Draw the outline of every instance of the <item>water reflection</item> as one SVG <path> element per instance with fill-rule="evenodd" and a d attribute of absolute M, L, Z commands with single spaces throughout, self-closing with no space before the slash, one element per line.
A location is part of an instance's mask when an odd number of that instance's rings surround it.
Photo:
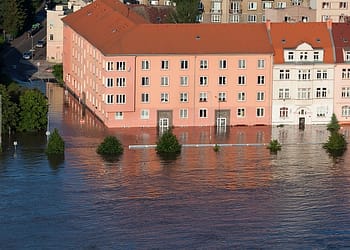
<path fill-rule="evenodd" d="M 0 229 L 1 247 L 5 249 L 49 249 L 53 248 L 66 249 L 131 249 L 169 248 L 186 249 L 213 249 L 254 248 L 303 249 L 346 248 L 350 243 L 350 190 L 349 151 L 337 162 L 333 162 L 321 147 L 329 135 L 324 126 L 306 126 L 304 132 L 293 126 L 279 128 L 266 126 L 252 127 L 229 127 L 224 134 L 217 134 L 214 128 L 203 127 L 195 128 L 177 128 L 173 130 L 182 144 L 222 143 L 231 145 L 220 147 L 220 152 L 214 152 L 213 147 L 183 147 L 180 157 L 171 161 L 165 161 L 158 156 L 153 148 L 129 149 L 129 145 L 154 144 L 159 136 L 156 129 L 142 128 L 107 129 L 87 111 L 83 112 L 80 103 L 56 86 L 50 86 L 50 124 L 58 129 L 66 143 L 66 152 L 64 162 L 57 164 L 58 168 L 52 167 L 44 153 L 46 142 L 46 134 L 12 135 L 5 139 L 5 150 L 0 156 L 0 223 L 5 226 Z M 106 162 L 94 151 L 106 135 L 116 135 L 125 146 L 124 154 L 116 162 Z M 275 137 L 282 142 L 282 150 L 276 155 L 270 155 L 265 144 Z M 12 144 L 14 139 L 18 140 L 17 157 L 13 157 L 14 149 Z M 343 127 L 342 131 L 348 136 L 349 127 Z"/>

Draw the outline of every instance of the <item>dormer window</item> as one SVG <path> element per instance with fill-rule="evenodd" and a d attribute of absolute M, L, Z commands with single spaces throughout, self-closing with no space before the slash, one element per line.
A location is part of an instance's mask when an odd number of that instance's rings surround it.
<path fill-rule="evenodd" d="M 300 53 L 300 57 L 299 57 L 301 61 L 305 61 L 308 60 L 308 53 L 304 51 L 301 51 Z"/>
<path fill-rule="evenodd" d="M 288 59 L 289 61 L 293 61 L 294 59 L 294 52 L 288 52 Z"/>
<path fill-rule="evenodd" d="M 319 53 L 320 52 L 316 51 L 314 53 L 314 61 L 319 61 L 320 60 Z"/>
<path fill-rule="evenodd" d="M 345 60 L 346 62 L 350 62 L 350 51 L 345 51 Z"/>

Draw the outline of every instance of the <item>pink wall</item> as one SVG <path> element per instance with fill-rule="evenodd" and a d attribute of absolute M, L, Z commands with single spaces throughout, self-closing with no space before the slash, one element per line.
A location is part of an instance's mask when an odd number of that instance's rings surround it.
<path fill-rule="evenodd" d="M 172 126 L 214 126 L 219 111 L 231 114 L 227 118 L 227 125 L 242 125 L 271 124 L 272 64 L 272 55 L 256 55 L 250 54 L 236 55 L 168 55 L 104 56 L 84 39 L 75 35 L 69 27 L 64 27 L 64 51 L 63 55 L 64 71 L 67 86 L 81 98 L 84 92 L 86 96 L 86 105 L 109 127 L 155 127 L 158 123 L 158 110 L 172 110 Z M 116 104 L 114 98 L 114 104 L 106 104 L 103 98 L 108 94 L 114 95 L 121 94 L 126 94 L 126 104 Z M 121 61 L 126 63 L 125 71 L 107 71 L 106 66 L 108 61 L 114 62 Z M 126 77 L 126 87 L 115 87 L 115 81 L 116 77 Z M 200 86 L 199 80 L 200 76 L 208 76 L 208 85 Z M 150 77 L 150 86 L 141 86 L 141 77 Z M 180 76 L 188 76 L 188 86 L 180 86 Z M 199 102 L 199 92 L 207 92 L 207 102 Z M 141 119 L 141 109 L 149 109 L 149 119 Z M 114 86 L 109 88 L 105 84 L 107 76 L 114 79 Z M 142 93 L 149 93 L 149 102 L 145 103 L 140 102 Z M 150 62 L 150 70 L 141 70 L 141 64 L 146 60 Z M 180 60 L 188 60 L 188 70 L 180 69 Z M 256 107 L 264 108 L 264 117 L 256 117 Z M 226 102 L 218 102 L 219 92 L 226 92 Z M 241 58 L 246 61 L 246 69 L 238 69 L 238 62 Z M 208 60 L 208 69 L 200 69 L 200 60 Z M 161 86 L 161 77 L 169 77 L 169 86 Z M 180 102 L 180 93 L 188 93 L 188 102 Z M 237 108 L 245 108 L 245 117 L 237 117 Z M 188 118 L 180 118 L 180 109 L 188 109 Z M 222 58 L 226 60 L 227 69 L 219 69 L 219 62 Z M 168 103 L 161 102 L 161 93 L 169 93 Z M 207 109 L 207 118 L 199 118 L 200 108 Z M 168 60 L 169 70 L 161 69 L 161 60 Z M 240 91 L 245 92 L 246 101 L 237 101 L 238 95 Z M 238 85 L 238 78 L 242 74 L 246 79 L 246 85 Z M 258 91 L 264 92 L 264 101 L 256 101 Z M 265 65 L 264 69 L 258 69 L 258 59 L 264 59 Z M 258 85 L 256 81 L 259 75 L 264 76 L 264 85 Z M 218 80 L 220 76 L 226 77 L 227 81 L 225 85 L 219 85 Z M 115 112 L 123 112 L 123 120 L 115 119 Z"/>

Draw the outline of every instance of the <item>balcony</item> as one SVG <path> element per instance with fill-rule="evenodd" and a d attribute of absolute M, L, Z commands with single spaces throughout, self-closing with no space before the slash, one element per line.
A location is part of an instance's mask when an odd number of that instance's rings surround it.
<path fill-rule="evenodd" d="M 229 14 L 242 14 L 242 10 L 240 9 L 229 9 Z"/>
<path fill-rule="evenodd" d="M 222 12 L 222 10 L 220 9 L 211 9 L 210 12 L 212 14 L 221 14 Z"/>

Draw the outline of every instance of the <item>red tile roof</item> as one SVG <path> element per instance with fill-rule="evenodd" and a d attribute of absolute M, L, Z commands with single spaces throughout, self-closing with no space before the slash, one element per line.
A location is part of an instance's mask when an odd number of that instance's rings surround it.
<path fill-rule="evenodd" d="M 295 48 L 300 44 L 305 42 L 309 44 L 314 48 L 320 48 L 324 49 L 324 63 L 334 63 L 333 51 L 332 46 L 331 36 L 327 27 L 327 22 L 310 22 L 306 23 L 300 22 L 298 23 L 271 23 L 271 35 L 273 46 L 275 52 L 274 59 L 274 64 L 280 64 L 284 63 L 283 52 L 284 49 L 288 49 Z"/>
<path fill-rule="evenodd" d="M 145 24 L 146 21 L 124 5 L 120 5 L 117 0 L 97 0 L 97 1 L 78 11 L 63 18 L 63 22 L 86 39 L 105 55 L 122 54 L 197 54 L 238 53 L 272 53 L 273 51 L 267 35 L 265 24 L 153 24 Z"/>
<path fill-rule="evenodd" d="M 335 48 L 336 59 L 336 63 L 344 63 L 344 59 L 343 50 L 345 50 L 349 51 L 350 49 L 350 24 L 348 23 L 333 23 L 332 26 L 332 31 Z"/>

